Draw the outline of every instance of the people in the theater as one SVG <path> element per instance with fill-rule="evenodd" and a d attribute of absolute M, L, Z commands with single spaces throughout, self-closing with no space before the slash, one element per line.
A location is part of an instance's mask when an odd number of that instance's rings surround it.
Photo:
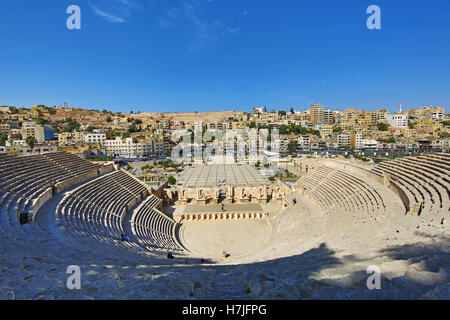
<path fill-rule="evenodd" d="M 123 233 L 121 235 L 121 241 L 129 241 L 129 239 L 127 235 Z"/>
<path fill-rule="evenodd" d="M 230 257 L 230 254 L 225 251 L 222 252 L 223 259 L 227 259 L 226 258 Z"/>

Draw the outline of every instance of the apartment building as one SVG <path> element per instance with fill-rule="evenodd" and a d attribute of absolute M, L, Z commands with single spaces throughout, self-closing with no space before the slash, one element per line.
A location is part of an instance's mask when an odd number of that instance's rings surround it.
<path fill-rule="evenodd" d="M 362 149 L 363 145 L 363 139 L 362 134 L 358 133 L 352 133 L 350 136 L 350 147 L 357 149 L 357 150 Z"/>
<path fill-rule="evenodd" d="M 96 133 L 92 132 L 94 133 L 85 133 L 83 136 L 83 141 L 87 144 L 103 144 L 106 140 L 106 134 L 104 133 Z"/>
<path fill-rule="evenodd" d="M 350 146 L 350 144 L 351 136 L 348 134 L 338 134 L 337 137 L 337 144 L 339 147 L 343 147 Z"/>
<path fill-rule="evenodd" d="M 26 140 L 25 139 L 30 136 L 35 138 L 35 139 L 38 143 L 42 143 L 49 139 L 53 138 L 54 134 L 53 130 L 48 130 L 43 127 L 44 126 L 39 125 L 34 122 L 24 122 L 21 129 L 22 139 Z"/>
<path fill-rule="evenodd" d="M 404 128 L 408 127 L 408 122 L 409 118 L 408 114 L 398 113 L 388 113 L 386 116 L 386 120 L 388 124 L 392 127 Z"/>
<path fill-rule="evenodd" d="M 323 123 L 326 124 L 334 124 L 335 121 L 334 116 L 334 112 L 331 110 L 324 110 L 323 115 Z"/>
<path fill-rule="evenodd" d="M 323 123 L 324 119 L 324 109 L 322 105 L 318 104 L 313 104 L 310 108 L 310 121 L 315 125 Z"/>
<path fill-rule="evenodd" d="M 126 158 L 151 157 L 153 156 L 153 144 L 151 139 L 149 142 L 138 142 L 131 138 L 127 138 L 123 141 L 121 138 L 117 138 L 114 140 L 105 140 L 102 145 L 106 150 L 108 154 L 114 156 L 118 156 Z"/>

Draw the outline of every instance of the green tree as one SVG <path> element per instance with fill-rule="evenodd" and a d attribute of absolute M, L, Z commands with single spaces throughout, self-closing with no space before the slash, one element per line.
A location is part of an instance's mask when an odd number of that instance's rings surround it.
<path fill-rule="evenodd" d="M 8 135 L 6 134 L 0 134 L 0 144 L 4 144 L 8 138 Z"/>
<path fill-rule="evenodd" d="M 395 143 L 396 141 L 394 137 L 392 137 L 388 139 L 383 139 L 382 142 L 385 143 Z"/>
<path fill-rule="evenodd" d="M 80 126 L 76 121 L 70 118 L 66 118 L 64 122 L 66 123 L 66 125 L 63 130 L 63 132 L 73 132 L 74 130 L 78 130 Z"/>
<path fill-rule="evenodd" d="M 378 122 L 377 124 L 378 130 L 383 131 L 388 131 L 389 126 L 387 126 L 389 125 L 383 122 Z"/>
<path fill-rule="evenodd" d="M 288 152 L 292 154 L 295 153 L 296 153 L 297 149 L 297 141 L 293 140 L 294 141 L 290 141 L 288 145 Z"/>
<path fill-rule="evenodd" d="M 38 117 L 36 120 L 36 124 L 37 123 L 41 125 L 49 123 L 48 122 L 48 120 L 47 120 L 42 117 Z"/>
<path fill-rule="evenodd" d="M 283 124 L 279 126 L 279 134 L 290 134 L 291 132 L 290 127 L 287 125 Z"/>
<path fill-rule="evenodd" d="M 174 185 L 176 184 L 176 180 L 173 176 L 169 176 L 168 181 L 169 185 Z"/>
<path fill-rule="evenodd" d="M 27 145 L 32 149 L 30 150 L 33 150 L 36 143 L 36 141 L 34 137 L 30 136 L 28 136 L 25 141 Z"/>
<path fill-rule="evenodd" d="M 133 133 L 138 131 L 138 130 L 135 124 L 134 123 L 129 126 L 127 131 L 130 133 Z"/>

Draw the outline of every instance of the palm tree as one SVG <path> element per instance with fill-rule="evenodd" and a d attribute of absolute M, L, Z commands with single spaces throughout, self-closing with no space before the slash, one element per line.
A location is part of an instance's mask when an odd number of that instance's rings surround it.
<path fill-rule="evenodd" d="M 31 150 L 31 154 L 33 150 L 36 142 L 37 142 L 34 137 L 30 136 L 28 136 L 25 141 L 28 146 L 29 146 Z"/>

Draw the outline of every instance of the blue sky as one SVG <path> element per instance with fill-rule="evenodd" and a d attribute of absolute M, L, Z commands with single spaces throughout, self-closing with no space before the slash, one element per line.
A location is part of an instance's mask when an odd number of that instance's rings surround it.
<path fill-rule="evenodd" d="M 291 107 L 304 109 L 317 102 L 331 109 L 352 107 L 365 109 L 386 108 L 395 110 L 400 102 L 407 108 L 425 105 L 443 106 L 448 111 L 450 99 L 450 0 L 407 0 L 371 1 L 359 0 L 323 1 L 279 0 L 275 1 L 237 0 L 1 0 L 0 5 L 0 104 L 29 107 L 34 104 L 59 105 L 66 101 L 72 106 L 120 111 L 178 112 L 220 110 L 248 110 L 256 106 L 287 110 Z M 366 26 L 366 9 L 371 3 L 381 7 L 382 30 L 368 30 Z M 66 29 L 67 7 L 76 3 L 81 9 L 81 30 Z"/>

